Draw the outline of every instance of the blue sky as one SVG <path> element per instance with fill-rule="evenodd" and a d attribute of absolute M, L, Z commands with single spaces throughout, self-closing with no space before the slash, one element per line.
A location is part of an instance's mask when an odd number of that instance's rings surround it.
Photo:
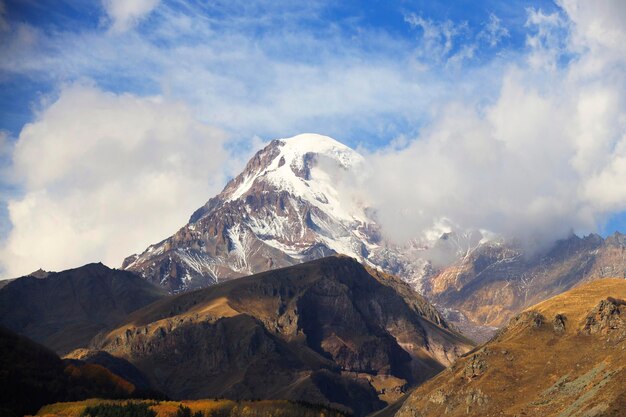
<path fill-rule="evenodd" d="M 305 6 L 291 2 L 234 2 L 228 1 L 206 2 L 163 2 L 159 7 L 168 9 L 161 12 L 154 11 L 139 22 L 133 32 L 117 35 L 119 42 L 138 36 L 154 47 L 163 49 L 163 56 L 171 48 L 201 44 L 206 37 L 214 39 L 222 33 L 254 43 L 273 59 L 304 62 L 315 66 L 321 53 L 329 60 L 334 54 L 349 53 L 360 59 L 374 57 L 378 59 L 405 60 L 413 54 L 423 30 L 408 23 L 407 18 L 413 15 L 437 24 L 447 21 L 463 27 L 448 54 L 452 55 L 484 29 L 491 16 L 496 16 L 507 33 L 495 47 L 486 46 L 478 49 L 468 66 L 480 65 L 497 58 L 500 53 L 510 54 L 525 49 L 527 8 L 535 8 L 550 13 L 559 9 L 552 1 L 532 1 L 502 2 L 493 0 L 480 2 L 470 1 L 386 1 L 310 2 Z M 0 99 L 0 126 L 16 138 L 24 124 L 32 120 L 43 96 L 54 95 L 63 84 L 87 78 L 108 91 L 133 93 L 144 95 L 164 93 L 160 77 L 167 77 L 165 63 L 150 68 L 156 58 L 147 56 L 133 56 L 133 51 L 121 50 L 92 63 L 70 62 L 66 68 L 44 68 L 24 62 L 16 68 L 3 68 L 1 80 L 3 93 Z M 99 43 L 94 38 L 107 32 L 106 11 L 101 3 L 90 1 L 5 1 L 5 20 L 10 24 L 33 28 L 49 39 L 31 56 L 60 61 L 64 54 L 59 52 L 63 41 L 86 48 L 75 60 L 89 60 L 89 42 Z M 185 16 L 208 31 L 204 33 L 160 32 L 172 15 Z M 355 146 L 368 132 L 359 130 L 358 123 L 353 123 L 354 132 L 343 133 L 344 139 Z M 371 147 L 387 143 L 398 132 L 392 131 L 385 135 L 371 134 Z M 241 134 L 280 135 L 284 133 L 255 125 L 253 130 Z M 398 131 L 416 128 L 399 121 Z M 240 76 L 248 83 L 253 75 L 243 72 Z M 4 43 L 11 42 L 12 34 L 3 33 Z M 128 59 L 137 67 L 127 73 Z M 312 127 L 325 129 L 316 120 Z M 445 76 L 455 78 L 460 74 L 453 72 Z M 252 90 L 248 99 L 256 99 Z M 237 125 L 227 128 L 237 130 Z M 146 66 L 150 74 L 145 76 Z"/>
<path fill-rule="evenodd" d="M 189 213 L 221 188 L 259 146 L 270 139 L 308 132 L 327 134 L 365 153 L 372 165 L 406 181 L 395 196 L 371 186 L 372 200 L 421 208 L 399 227 L 417 235 L 444 217 L 460 228 L 486 228 L 502 234 L 530 233 L 533 241 L 554 240 L 573 230 L 579 234 L 625 228 L 626 199 L 620 190 L 624 106 L 624 5 L 618 0 L 602 0 L 595 9 L 578 0 L 540 1 L 310 1 L 196 1 L 134 0 L 70 1 L 0 0 L 0 163 L 0 229 L 4 236 L 0 267 L 13 274 L 36 265 L 51 269 L 100 258 L 110 263 L 169 234 L 185 222 Z M 155 215 L 131 237 L 123 237 L 126 218 L 144 214 L 148 206 Z M 42 234 L 68 237 L 58 250 L 34 260 L 29 251 L 49 252 L 39 240 Z M 145 187 L 157 181 L 178 203 L 155 208 L 156 197 Z M 101 204 L 105 197 L 115 200 L 135 199 L 123 209 Z M 380 203 L 382 217 L 396 218 L 392 208 Z M 424 193 L 419 182 L 449 194 Z M 424 167 L 448 167 L 444 175 Z M 460 209 L 451 210 L 450 195 Z"/>

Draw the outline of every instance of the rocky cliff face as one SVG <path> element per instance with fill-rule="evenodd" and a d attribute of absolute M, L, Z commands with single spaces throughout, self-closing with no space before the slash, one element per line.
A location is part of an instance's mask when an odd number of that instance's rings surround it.
<path fill-rule="evenodd" d="M 617 233 L 605 239 L 597 235 L 590 235 L 584 238 L 574 236 L 558 242 L 546 253 L 528 255 L 524 250 L 509 243 L 493 242 L 482 244 L 448 267 L 434 271 L 424 280 L 423 293 L 439 307 L 456 309 L 457 320 L 452 320 L 466 329 L 485 327 L 494 329 L 503 325 L 519 311 L 552 296 L 559 294 L 587 281 L 608 277 L 626 277 L 626 247 L 624 235 Z M 459 320 L 461 316 L 465 321 Z"/>
<path fill-rule="evenodd" d="M 161 300 L 131 315 L 126 324 L 93 342 L 92 347 L 125 358 L 144 372 L 155 386 L 174 398 L 197 398 L 223 396 L 231 398 L 282 398 L 334 404 L 362 416 L 401 396 L 408 387 L 430 378 L 471 348 L 471 343 L 454 331 L 433 307 L 401 280 L 365 267 L 348 257 L 331 257 L 228 282 Z"/>
<path fill-rule="evenodd" d="M 416 389 L 401 407 L 396 417 L 461 416 L 581 416 L 623 416 L 626 405 L 626 289 L 626 279 L 602 279 L 581 286 L 536 305 L 514 317 L 505 329 L 501 330 L 494 339 L 463 357 L 450 368 Z"/>

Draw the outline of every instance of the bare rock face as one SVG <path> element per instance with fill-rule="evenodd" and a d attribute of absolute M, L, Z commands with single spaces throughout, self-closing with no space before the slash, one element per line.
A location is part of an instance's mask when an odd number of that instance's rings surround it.
<path fill-rule="evenodd" d="M 482 350 L 470 356 L 465 365 L 464 372 L 464 377 L 471 379 L 478 377 L 484 374 L 488 367 L 486 359 L 489 353 L 489 349 L 482 349 Z"/>
<path fill-rule="evenodd" d="M 459 327 L 469 330 L 469 334 L 475 334 L 478 341 L 487 339 L 475 330 L 480 328 L 493 329 L 502 326 L 520 311 L 551 296 L 559 294 L 584 282 L 607 277 L 626 277 L 626 248 L 624 235 L 617 233 L 605 239 L 597 235 L 590 235 L 584 238 L 574 236 L 558 242 L 546 253 L 528 254 L 521 248 L 506 242 L 487 242 L 477 247 L 460 260 L 440 270 L 433 270 L 424 281 L 423 294 L 437 305 L 456 311 L 456 315 L 465 319 L 465 325 L 461 320 Z"/>
<path fill-rule="evenodd" d="M 224 396 L 231 398 L 282 398 L 334 404 L 350 410 L 356 415 L 365 415 L 404 395 L 409 388 L 430 378 L 472 348 L 473 344 L 455 331 L 428 302 L 397 278 L 363 266 L 350 257 L 334 256 L 286 268 L 226 282 L 205 289 L 183 293 L 155 303 L 131 315 L 125 324 L 92 342 L 92 347 L 126 359 L 147 375 L 152 384 L 173 398 L 202 398 Z"/>
<path fill-rule="evenodd" d="M 565 332 L 566 328 L 566 323 L 567 319 L 565 315 L 561 314 L 557 314 L 554 318 L 552 324 L 553 322 L 553 328 L 556 333 L 561 333 Z"/>
<path fill-rule="evenodd" d="M 585 320 L 582 332 L 589 335 L 598 334 L 609 336 L 614 339 L 621 340 L 626 339 L 626 316 L 624 313 L 626 309 L 626 301 L 620 299 L 616 299 L 612 297 L 608 297 L 607 299 L 600 301 L 588 315 Z"/>

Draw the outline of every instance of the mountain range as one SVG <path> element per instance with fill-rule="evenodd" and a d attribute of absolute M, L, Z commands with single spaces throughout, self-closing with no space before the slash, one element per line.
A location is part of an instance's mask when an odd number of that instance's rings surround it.
<path fill-rule="evenodd" d="M 82 399 L 94 396 L 124 398 L 145 396 L 177 400 L 181 411 L 185 401 L 210 417 L 217 408 L 261 413 L 271 406 L 315 415 L 330 410 L 337 415 L 419 417 L 440 415 L 579 416 L 619 416 L 626 406 L 626 318 L 626 236 L 568 236 L 542 252 L 484 231 L 448 230 L 431 239 L 398 244 L 387 237 L 374 209 L 350 189 L 352 178 L 367 169 L 363 156 L 329 137 L 308 134 L 273 141 L 253 156 L 242 173 L 229 181 L 223 191 L 193 213 L 188 223 L 172 236 L 126 258 L 120 270 L 95 263 L 61 272 L 36 271 L 28 276 L 2 282 L 0 289 L 0 342 L 4 353 L 0 375 L 5 384 L 17 381 L 1 400 L 0 409 L 8 415 L 33 411 L 47 402 Z M 100 399 L 67 406 L 47 406 L 44 414 L 79 415 Z M 38 406 L 23 407 L 31 390 Z M 267 404 L 246 408 L 255 399 L 269 400 Z M 215 398 L 228 398 L 228 405 Z"/>
<path fill-rule="evenodd" d="M 188 223 L 172 236 L 147 248 L 143 253 L 129 256 L 121 267 L 133 272 L 173 293 L 204 287 L 230 279 L 296 264 L 334 254 L 346 254 L 367 265 L 398 276 L 434 303 L 450 321 L 475 340 L 485 341 L 515 314 L 524 308 L 588 280 L 610 276 L 626 277 L 626 236 L 617 233 L 605 240 L 597 234 L 581 238 L 575 235 L 557 242 L 548 251 L 532 252 L 515 242 L 480 231 L 448 231 L 431 241 L 415 241 L 400 245 L 386 238 L 382 227 L 376 220 L 376 211 L 362 199 L 347 192 L 352 178 L 365 170 L 366 160 L 355 151 L 329 137 L 309 133 L 286 139 L 275 140 L 254 155 L 243 171 L 226 185 L 223 191 L 193 213 Z"/>
<path fill-rule="evenodd" d="M 194 399 L 224 397 L 232 399 L 283 399 L 328 405 L 360 417 L 381 408 L 402 396 L 408 389 L 431 378 L 473 347 L 473 343 L 448 324 L 436 309 L 402 280 L 361 264 L 352 258 L 338 255 L 221 283 L 202 289 L 166 296 L 160 288 L 125 271 L 111 270 L 98 263 L 50 275 L 42 279 L 29 276 L 17 279 L 0 290 L 1 323 L 55 348 L 67 360 L 101 366 L 143 390 L 160 391 L 174 399 Z"/>
<path fill-rule="evenodd" d="M 97 396 L 126 397 L 136 395 L 138 386 L 158 387 L 180 401 L 134 402 L 165 413 L 187 405 L 209 417 L 223 416 L 225 408 L 234 416 L 295 413 L 312 416 L 350 414 L 374 417 L 485 416 L 621 417 L 626 406 L 626 279 L 600 279 L 582 285 L 530 307 L 513 317 L 490 341 L 474 348 L 429 304 L 398 279 L 362 265 L 351 258 L 336 256 L 219 284 L 209 288 L 163 297 L 136 311 L 92 339 L 88 348 L 77 349 L 61 360 L 52 351 L 0 327 L 0 341 L 3 387 L 0 404 L 5 415 L 13 416 L 28 403 L 31 411 L 46 402 Z M 39 416 L 78 416 L 97 404 L 111 411 L 122 403 L 94 400 L 42 407 Z M 220 395 L 232 400 L 179 400 Z M 245 398 L 263 398 L 271 400 L 245 405 Z M 301 404 L 280 402 L 275 399 L 295 399 Z"/>

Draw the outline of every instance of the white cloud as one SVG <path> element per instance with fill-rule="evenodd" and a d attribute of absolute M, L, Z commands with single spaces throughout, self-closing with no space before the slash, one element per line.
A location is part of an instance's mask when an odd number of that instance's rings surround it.
<path fill-rule="evenodd" d="M 104 92 L 90 85 L 75 84 L 63 88 L 58 99 L 42 111 L 33 123 L 24 127 L 18 139 L 14 153 L 14 174 L 24 187 L 23 197 L 9 200 L 8 206 L 12 229 L 0 252 L 0 262 L 8 277 L 25 274 L 40 267 L 56 270 L 72 267 L 92 261 L 102 261 L 112 266 L 118 266 L 124 257 L 172 233 L 186 221 L 191 212 L 222 186 L 225 179 L 223 171 L 228 155 L 224 149 L 225 137 L 222 133 L 195 121 L 188 107 L 180 103 L 170 103 L 159 97 L 142 98 L 128 94 L 118 95 Z"/>
<path fill-rule="evenodd" d="M 483 40 L 488 43 L 490 47 L 494 47 L 498 45 L 503 38 L 510 36 L 508 29 L 502 26 L 501 21 L 495 14 L 491 13 L 488 20 L 484 25 L 483 29 L 481 30 L 477 36 L 477 40 Z"/>
<path fill-rule="evenodd" d="M 154 10 L 159 4 L 161 0 L 103 0 L 103 6 L 112 23 L 111 29 L 115 32 L 123 32 L 130 29 Z"/>
<path fill-rule="evenodd" d="M 612 15 L 623 16 L 622 2 L 612 10 L 605 8 L 593 18 L 580 10 L 588 4 L 569 2 L 566 8 L 582 13 L 565 16 L 529 10 L 528 24 L 534 32 L 528 37 L 529 51 L 526 57 L 503 72 L 501 88 L 496 100 L 485 105 L 478 96 L 475 101 L 459 100 L 444 108 L 416 139 L 399 148 L 391 148 L 368 156 L 373 172 L 364 179 L 366 193 L 372 198 L 386 234 L 398 241 L 427 236 L 429 231 L 445 222 L 461 229 L 486 229 L 505 236 L 518 238 L 535 249 L 543 247 L 574 230 L 581 233 L 597 231 L 611 214 L 626 210 L 626 193 L 623 185 L 626 178 L 626 70 L 615 62 L 626 57 L 622 52 L 623 44 L 612 42 L 612 37 L 622 38 L 626 29 L 624 18 L 618 22 Z M 604 22 L 611 39 L 599 34 L 590 21 Z"/>
<path fill-rule="evenodd" d="M 529 8 L 526 26 L 533 32 L 526 37 L 526 42 L 531 51 L 528 57 L 528 62 L 534 69 L 549 70 L 555 70 L 558 65 L 558 59 L 563 53 L 565 49 L 565 31 L 567 22 L 559 11 L 548 14 L 546 14 L 540 9 Z"/>
<path fill-rule="evenodd" d="M 424 18 L 415 14 L 410 14 L 404 18 L 408 24 L 414 28 L 419 28 L 421 32 L 420 42 L 417 50 L 419 57 L 427 61 L 441 62 L 454 61 L 458 61 L 464 58 L 473 56 L 473 51 L 468 57 L 468 51 L 473 49 L 473 46 L 469 46 L 461 47 L 461 52 L 453 54 L 454 48 L 458 48 L 462 42 L 459 38 L 469 33 L 469 28 L 467 22 L 456 24 L 450 20 L 436 21 Z"/>

